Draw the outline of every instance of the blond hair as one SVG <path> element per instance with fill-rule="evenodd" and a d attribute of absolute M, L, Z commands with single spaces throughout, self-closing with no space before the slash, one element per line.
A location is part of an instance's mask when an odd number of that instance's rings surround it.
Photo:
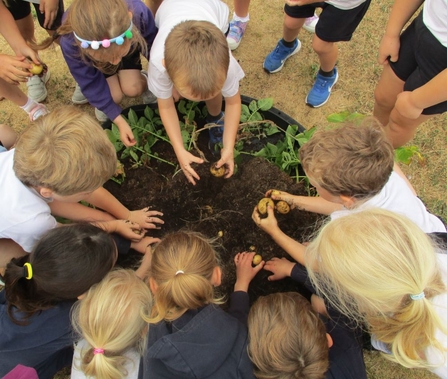
<path fill-rule="evenodd" d="M 435 331 L 440 330 L 446 333 L 446 329 L 432 304 L 432 298 L 446 292 L 441 276 L 433 243 L 429 237 L 415 224 L 403 216 L 381 209 L 370 210 L 354 213 L 328 223 L 313 242 L 306 249 L 306 262 L 311 280 L 319 292 L 339 311 L 360 322 L 365 322 L 377 339 L 389 345 L 393 355 L 385 355 L 389 359 L 395 361 L 406 367 L 431 367 L 423 358 L 423 351 L 431 346 L 443 351 L 443 347 L 435 338 Z M 419 300 L 412 300 L 409 295 L 416 295 L 423 292 L 426 298 Z M 317 267 L 317 273 L 311 268 Z"/>
<path fill-rule="evenodd" d="M 31 123 L 19 137 L 15 147 L 14 160 L 14 170 L 18 179 L 27 186 L 36 187 L 46 187 L 58 194 L 64 196 L 72 195 L 80 192 L 96 190 L 116 172 L 116 152 L 112 144 L 108 139 L 106 134 L 95 119 L 72 106 L 64 106 L 57 109 Z"/>
<path fill-rule="evenodd" d="M 215 268 L 219 266 L 219 262 L 211 241 L 198 233 L 182 231 L 169 234 L 154 248 L 151 266 L 151 275 L 157 286 L 157 290 L 154 294 L 154 306 L 152 310 L 152 317 L 146 321 L 156 323 L 162 320 L 169 321 L 175 320 L 189 309 L 195 309 L 211 303 L 218 304 L 223 300 L 216 297 L 214 288 L 211 282 Z"/>
<path fill-rule="evenodd" d="M 74 328 L 87 343 L 87 347 L 81 351 L 80 360 L 80 368 L 87 377 L 95 377 L 105 379 L 119 379 L 127 375 L 125 365 L 128 360 L 125 354 L 128 349 L 135 348 L 142 355 L 144 349 L 147 331 L 147 324 L 142 317 L 149 315 L 152 302 L 152 297 L 149 287 L 141 280 L 137 276 L 134 271 L 121 269 L 110 272 L 100 283 L 93 286 L 82 299 L 75 304 L 72 311 L 72 323 Z M 94 354 L 95 347 L 103 350 L 102 354 Z"/>
<path fill-rule="evenodd" d="M 334 195 L 343 195 L 362 199 L 366 199 L 378 194 L 387 182 L 393 169 L 394 161 L 394 149 L 387 139 L 379 122 L 373 118 L 366 118 L 360 125 L 348 124 L 336 128 L 317 131 L 308 142 L 301 147 L 300 152 L 301 163 L 308 177 L 316 184 Z"/>
<path fill-rule="evenodd" d="M 226 80 L 230 58 L 229 48 L 224 35 L 221 30 L 211 23 L 206 21 L 184 21 L 174 27 L 166 39 L 164 56 L 166 69 L 174 85 L 178 89 L 187 88 L 193 96 L 205 99 L 215 95 L 221 90 Z"/>
<path fill-rule="evenodd" d="M 251 308 L 248 318 L 249 339 L 248 354 L 254 365 L 254 375 L 259 379 L 323 379 L 329 366 L 328 351 L 328 344 L 325 326 L 316 313 L 312 309 L 310 303 L 298 293 L 289 292 L 271 294 L 267 296 L 258 298 Z"/>
<path fill-rule="evenodd" d="M 129 28 L 131 20 L 129 16 L 129 11 L 132 11 L 124 0 L 74 0 L 67 11 L 67 16 L 63 23 L 57 30 L 53 37 L 48 38 L 40 44 L 32 45 L 37 49 L 44 49 L 48 47 L 53 43 L 55 38 L 73 33 L 85 40 L 92 41 L 101 41 L 105 39 L 112 39 L 122 34 Z M 75 43 L 79 48 L 80 58 L 85 61 L 87 57 L 92 61 L 95 67 L 108 74 L 113 74 L 120 67 L 112 65 L 108 62 L 129 49 L 129 53 L 135 51 L 138 47 L 143 55 L 147 56 L 148 49 L 146 41 L 142 36 L 137 27 L 133 24 L 132 31 L 132 38 L 124 38 L 124 42 L 121 46 L 112 42 L 108 48 L 101 47 L 97 50 L 93 50 L 91 46 L 87 48 L 81 48 L 81 42 L 73 37 Z M 94 51 L 95 53 L 95 59 L 89 54 Z"/>

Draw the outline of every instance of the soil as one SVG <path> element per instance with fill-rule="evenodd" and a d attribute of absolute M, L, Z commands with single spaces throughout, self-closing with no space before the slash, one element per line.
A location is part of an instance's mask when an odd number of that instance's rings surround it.
<path fill-rule="evenodd" d="M 163 218 L 165 222 L 162 229 L 149 231 L 149 235 L 162 238 L 167 233 L 185 229 L 203 233 L 207 237 L 216 238 L 217 246 L 224 275 L 221 287 L 222 294 L 229 295 L 232 291 L 236 277 L 233 259 L 237 253 L 249 250 L 253 245 L 264 260 L 286 255 L 267 234 L 261 231 L 251 219 L 251 215 L 256 204 L 269 189 L 277 189 L 291 193 L 307 195 L 303 183 L 297 183 L 278 168 L 262 158 L 254 158 L 243 161 L 238 167 L 237 173 L 228 179 L 216 178 L 209 173 L 210 162 L 195 167 L 201 179 L 196 186 L 189 185 L 181 172 L 173 176 L 172 166 L 152 160 L 150 167 L 130 168 L 127 162 L 126 179 L 122 185 L 109 181 L 105 187 L 130 209 L 140 209 L 148 205 L 164 214 Z M 284 232 L 299 241 L 305 241 L 312 233 L 320 217 L 310 213 L 293 210 L 285 215 L 277 214 L 278 223 Z M 270 273 L 262 270 L 251 283 L 249 294 L 252 301 L 259 296 L 275 292 L 298 291 L 307 296 L 304 288 L 290 279 L 271 283 L 266 279 Z M 160 143 L 159 154 L 175 162 L 175 156 L 170 145 Z M 125 266 L 132 264 L 142 257 L 136 251 L 120 263 Z"/>

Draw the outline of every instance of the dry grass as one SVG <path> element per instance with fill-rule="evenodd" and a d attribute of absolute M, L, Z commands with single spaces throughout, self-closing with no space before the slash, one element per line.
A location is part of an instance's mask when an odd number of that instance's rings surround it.
<path fill-rule="evenodd" d="M 241 93 L 255 98 L 274 97 L 275 106 L 296 119 L 307 128 L 326 124 L 326 115 L 344 110 L 355 111 L 368 115 L 372 113 L 374 100 L 373 91 L 381 73 L 381 68 L 376 61 L 377 51 L 393 0 L 374 0 L 369 10 L 350 43 L 340 43 L 339 66 L 340 78 L 333 90 L 331 100 L 323 107 L 314 110 L 304 105 L 304 99 L 313 82 L 313 78 L 318 67 L 318 61 L 311 48 L 311 35 L 304 30 L 300 36 L 303 46 L 299 53 L 288 61 L 282 71 L 271 76 L 262 70 L 262 64 L 265 57 L 274 47 L 282 34 L 283 0 L 251 0 L 251 20 L 245 36 L 239 48 L 234 54 L 247 74 L 241 85 Z M 421 126 L 412 144 L 418 145 L 426 160 L 425 167 L 415 163 L 404 169 L 421 197 L 431 211 L 447 219 L 447 211 L 444 195 L 447 191 L 445 179 L 446 169 L 445 158 L 442 152 L 446 150 L 447 138 L 445 116 L 439 116 Z M 58 47 L 40 53 L 41 58 L 49 65 L 52 76 L 47 86 L 49 94 L 46 103 L 50 110 L 60 105 L 69 105 L 75 83 L 68 70 Z M 369 379 L 391 379 L 432 378 L 436 377 L 426 371 L 405 369 L 386 360 L 376 352 L 366 352 L 365 357 Z M 0 105 L 0 121 L 9 124 L 19 131 L 28 123 L 25 113 L 7 101 L 2 101 Z M 37 27 L 36 35 L 39 41 L 46 37 L 46 33 Z M 1 52 L 11 51 L 4 41 L 0 40 Z M 93 113 L 92 107 L 86 105 L 81 107 L 87 112 Z M 138 100 L 126 101 L 125 105 L 138 102 Z M 226 0 L 231 9 L 233 0 Z M 58 378 L 66 378 L 68 374 L 63 374 Z M 66 0 L 66 6 L 72 1 Z"/>

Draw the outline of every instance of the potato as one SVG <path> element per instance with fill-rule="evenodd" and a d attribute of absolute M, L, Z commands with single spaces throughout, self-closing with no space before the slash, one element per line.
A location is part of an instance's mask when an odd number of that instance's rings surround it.
<path fill-rule="evenodd" d="M 276 203 L 276 209 L 279 213 L 284 214 L 285 214 L 289 213 L 290 209 L 290 207 L 288 203 L 284 201 L 281 200 Z"/>
<path fill-rule="evenodd" d="M 258 254 L 256 254 L 253 258 L 252 264 L 256 266 L 262 262 L 262 256 Z"/>
<path fill-rule="evenodd" d="M 224 165 L 219 168 L 216 168 L 216 164 L 218 163 L 214 163 L 210 168 L 210 173 L 214 176 L 219 178 L 224 176 L 226 171 Z"/>
<path fill-rule="evenodd" d="M 33 63 L 30 64 L 32 64 L 32 68 L 28 71 L 34 75 L 40 75 L 42 73 L 43 69 L 43 65 L 37 65 Z"/>
<path fill-rule="evenodd" d="M 281 191 L 277 190 L 272 190 L 271 192 L 271 196 L 279 196 L 281 195 Z"/>
<path fill-rule="evenodd" d="M 258 210 L 261 215 L 266 215 L 267 213 L 267 207 L 269 206 L 272 208 L 274 208 L 274 203 L 272 199 L 268 198 L 264 198 L 260 200 L 258 204 Z"/>

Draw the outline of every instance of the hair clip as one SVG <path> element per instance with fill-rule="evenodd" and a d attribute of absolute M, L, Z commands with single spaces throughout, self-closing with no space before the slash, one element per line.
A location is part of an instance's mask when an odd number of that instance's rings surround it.
<path fill-rule="evenodd" d="M 100 354 L 104 354 L 104 349 L 98 348 L 94 348 L 93 350 L 93 354 L 95 355 Z"/>
<path fill-rule="evenodd" d="M 420 300 L 425 298 L 425 294 L 423 290 L 420 294 L 410 294 L 410 298 L 414 301 Z"/>
<path fill-rule="evenodd" d="M 176 276 L 179 274 L 184 274 L 184 271 L 183 270 L 179 270 L 175 273 L 175 277 Z"/>
<path fill-rule="evenodd" d="M 85 49 L 90 47 L 94 50 L 98 50 L 100 46 L 107 48 L 111 46 L 111 43 L 115 43 L 118 45 L 122 45 L 124 42 L 124 38 L 131 39 L 133 36 L 132 30 L 133 26 L 133 22 L 131 20 L 129 28 L 125 32 L 118 36 L 111 39 L 105 39 L 101 41 L 95 41 L 97 40 L 90 41 L 80 38 L 74 31 L 73 33 L 76 39 L 81 42 L 81 48 Z"/>
<path fill-rule="evenodd" d="M 28 262 L 23 265 L 24 270 L 23 275 L 24 279 L 25 278 L 28 280 L 32 279 L 33 275 L 33 270 L 31 264 Z"/>

